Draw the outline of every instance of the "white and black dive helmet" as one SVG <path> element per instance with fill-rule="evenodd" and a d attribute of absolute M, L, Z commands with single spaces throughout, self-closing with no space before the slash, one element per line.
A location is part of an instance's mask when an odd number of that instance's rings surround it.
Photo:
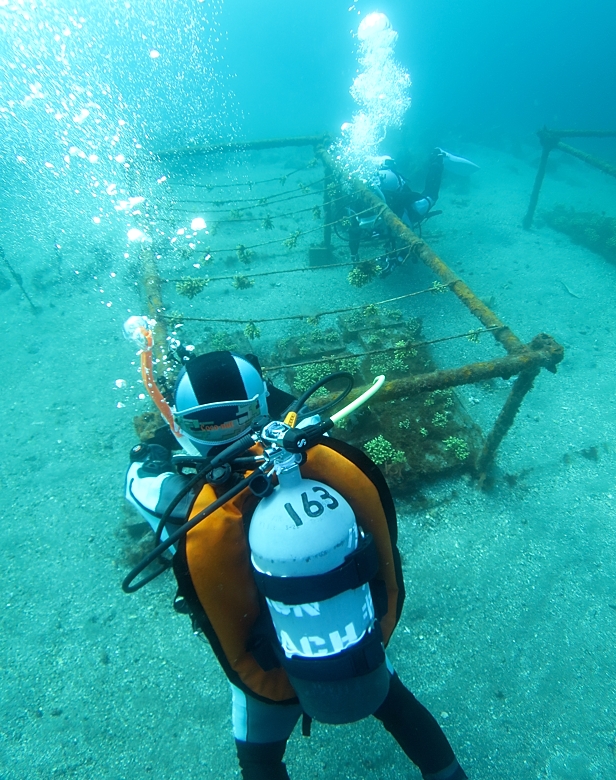
<path fill-rule="evenodd" d="M 174 395 L 175 403 L 173 415 L 177 425 L 203 455 L 209 455 L 213 448 L 225 447 L 248 432 L 257 418 L 267 414 L 267 388 L 261 374 L 257 359 L 250 356 L 245 357 L 226 351 L 215 351 L 195 357 L 184 366 L 177 380 Z"/>

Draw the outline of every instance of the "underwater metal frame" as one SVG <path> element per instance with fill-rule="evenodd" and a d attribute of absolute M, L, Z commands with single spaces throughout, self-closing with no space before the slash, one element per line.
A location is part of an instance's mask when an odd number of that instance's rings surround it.
<path fill-rule="evenodd" d="M 523 221 L 523 227 L 528 230 L 532 225 L 533 219 L 547 167 L 549 155 L 554 150 L 558 150 L 577 158 L 589 165 L 611 176 L 616 178 L 616 167 L 603 160 L 562 142 L 561 138 L 616 138 L 616 131 L 593 131 L 553 130 L 545 127 L 537 132 L 542 148 L 542 153 L 527 211 Z"/>
<path fill-rule="evenodd" d="M 329 136 L 309 136 L 292 138 L 272 139 L 187 148 L 158 153 L 160 158 L 198 154 L 229 153 L 302 146 L 312 146 L 325 171 L 325 179 L 334 176 L 351 187 L 356 198 L 368 209 L 376 209 L 392 235 L 401 240 L 410 254 L 422 261 L 483 325 L 506 351 L 506 356 L 487 361 L 469 363 L 456 368 L 440 369 L 386 382 L 378 395 L 381 401 L 407 398 L 423 393 L 476 383 L 498 377 L 505 379 L 517 377 L 491 430 L 485 437 L 481 453 L 468 465 L 483 485 L 499 446 L 511 427 L 524 399 L 543 367 L 554 374 L 564 355 L 564 348 L 547 334 L 540 333 L 526 345 L 515 334 L 446 264 L 425 241 L 413 232 L 361 180 L 348 178 L 328 152 Z M 143 278 L 150 315 L 161 323 L 159 333 L 164 344 L 165 328 L 165 308 L 162 296 L 162 281 L 157 272 L 154 256 L 150 249 L 144 248 L 142 255 L 143 265 Z M 323 215 L 324 219 L 322 252 L 329 257 L 332 241 L 332 210 L 328 188 L 324 186 Z M 359 388 L 354 392 L 358 395 L 366 388 Z"/>

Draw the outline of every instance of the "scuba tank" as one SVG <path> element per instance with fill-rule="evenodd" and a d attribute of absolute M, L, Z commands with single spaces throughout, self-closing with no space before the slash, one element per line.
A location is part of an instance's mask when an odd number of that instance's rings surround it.
<path fill-rule="evenodd" d="M 369 583 L 378 570 L 378 557 L 371 536 L 361 534 L 350 506 L 343 496 L 323 483 L 301 477 L 297 456 L 292 455 L 276 465 L 279 485 L 258 504 L 251 521 L 248 538 L 256 583 L 267 603 L 276 634 L 274 649 L 306 713 L 320 722 L 337 724 L 353 722 L 371 714 L 381 705 L 389 689 L 390 674 L 386 666 L 381 629 L 376 618 Z"/>

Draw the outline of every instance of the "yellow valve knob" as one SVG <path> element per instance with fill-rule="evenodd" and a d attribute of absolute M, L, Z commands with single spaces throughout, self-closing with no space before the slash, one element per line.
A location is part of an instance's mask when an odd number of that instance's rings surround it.
<path fill-rule="evenodd" d="M 295 412 L 289 412 L 286 416 L 284 420 L 285 424 L 292 428 L 296 426 L 295 425 L 297 420 L 297 413 Z"/>

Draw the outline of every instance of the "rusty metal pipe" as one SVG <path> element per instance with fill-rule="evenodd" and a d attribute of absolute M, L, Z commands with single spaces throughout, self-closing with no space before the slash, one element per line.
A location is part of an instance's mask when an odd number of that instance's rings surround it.
<path fill-rule="evenodd" d="M 588 130 L 584 131 L 574 130 L 550 130 L 551 133 L 559 138 L 563 138 L 567 137 L 572 138 L 576 137 L 605 138 L 616 137 L 616 131 L 596 131 Z"/>
<path fill-rule="evenodd" d="M 230 153 L 246 151 L 255 151 L 288 147 L 312 146 L 317 147 L 327 142 L 327 136 L 307 136 L 293 138 L 271 139 L 232 142 L 219 144 L 194 146 L 156 152 L 155 155 L 162 158 L 167 157 L 199 154 Z"/>
<path fill-rule="evenodd" d="M 332 170 L 329 166 L 324 165 L 323 200 L 324 232 L 324 245 L 329 254 L 331 251 L 333 213 L 331 200 L 330 187 L 332 180 Z"/>
<path fill-rule="evenodd" d="M 570 145 L 559 142 L 555 148 L 576 158 L 612 177 L 616 177 L 616 166 L 612 165 L 593 155 L 591 155 Z"/>
<path fill-rule="evenodd" d="M 557 365 L 561 362 L 564 356 L 564 348 L 547 334 L 538 334 L 529 345 L 524 345 L 521 352 L 492 360 L 473 363 L 450 369 L 441 369 L 431 372 L 385 382 L 375 399 L 380 403 L 406 398 L 422 393 L 476 383 L 495 378 L 509 379 L 514 376 L 545 368 L 555 374 Z M 328 398 L 321 397 L 309 403 L 315 407 L 321 406 L 329 400 L 333 400 L 334 395 Z M 348 399 L 353 400 L 368 388 L 364 387 L 355 389 Z"/>
<path fill-rule="evenodd" d="M 498 448 L 500 444 L 512 426 L 516 416 L 526 395 L 532 388 L 535 379 L 540 371 L 540 366 L 536 365 L 519 374 L 497 419 L 484 444 L 483 450 L 478 459 L 477 469 L 481 486 L 485 479 L 487 471 L 493 462 Z"/>
<path fill-rule="evenodd" d="M 563 130 L 551 130 L 545 127 L 537 132 L 542 146 L 542 155 L 530 199 L 528 209 L 523 221 L 523 227 L 527 230 L 531 227 L 545 173 L 550 152 L 554 149 L 561 151 L 579 159 L 591 166 L 611 176 L 616 177 L 616 167 L 596 157 L 560 141 L 564 137 L 592 137 L 597 138 L 616 137 L 616 132 L 608 131 L 585 131 Z"/>
<path fill-rule="evenodd" d="M 523 220 L 523 226 L 527 231 L 531 228 L 542 185 L 547 167 L 548 160 L 551 149 L 543 146 L 542 154 L 536 176 L 529 202 L 527 212 Z"/>

